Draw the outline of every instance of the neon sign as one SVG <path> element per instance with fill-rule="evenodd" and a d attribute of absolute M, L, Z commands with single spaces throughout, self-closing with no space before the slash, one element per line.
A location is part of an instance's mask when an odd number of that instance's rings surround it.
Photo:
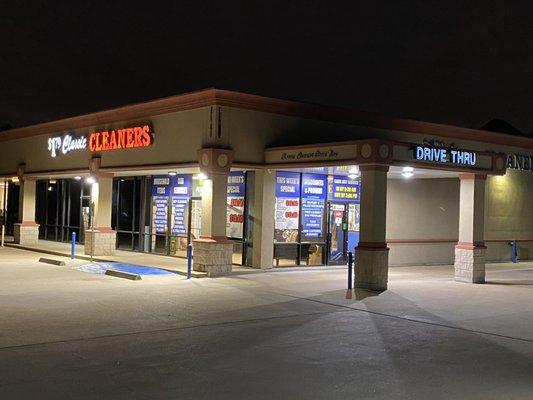
<path fill-rule="evenodd" d="M 463 165 L 475 166 L 477 161 L 476 152 L 463 151 L 456 149 L 437 148 L 425 146 L 417 146 L 414 150 L 414 158 L 419 161 L 442 163 L 449 163 Z"/>
<path fill-rule="evenodd" d="M 48 139 L 48 150 L 53 158 L 60 154 L 66 155 L 72 151 L 81 150 L 85 150 L 87 147 L 87 141 L 86 137 L 74 137 L 69 134 L 65 134 L 67 135 L 54 137 Z"/>
<path fill-rule="evenodd" d="M 98 152 L 129 148 L 138 148 L 147 147 L 153 144 L 153 137 L 151 127 L 148 125 L 141 126 L 129 127 L 121 129 L 91 133 L 89 137 L 89 150 L 92 152 Z"/>

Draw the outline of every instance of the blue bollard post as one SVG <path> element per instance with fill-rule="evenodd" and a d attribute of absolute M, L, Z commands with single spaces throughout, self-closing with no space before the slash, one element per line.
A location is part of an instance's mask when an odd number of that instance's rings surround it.
<path fill-rule="evenodd" d="M 71 259 L 75 259 L 76 253 L 76 232 L 72 232 L 72 237 L 71 250 Z"/>
<path fill-rule="evenodd" d="M 352 252 L 349 252 L 348 255 L 348 290 L 351 290 L 352 288 L 352 276 L 353 260 L 353 256 Z"/>
<path fill-rule="evenodd" d="M 514 240 L 511 242 L 512 248 L 512 261 L 513 263 L 517 263 L 518 261 L 518 253 L 517 242 L 518 241 Z"/>
<path fill-rule="evenodd" d="M 187 247 L 187 279 L 191 279 L 192 275 L 192 244 L 189 244 Z"/>

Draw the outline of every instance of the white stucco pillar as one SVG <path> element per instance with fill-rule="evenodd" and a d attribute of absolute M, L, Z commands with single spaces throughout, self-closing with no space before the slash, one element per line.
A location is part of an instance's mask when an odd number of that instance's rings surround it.
<path fill-rule="evenodd" d="M 19 210 L 19 222 L 14 224 L 14 239 L 15 243 L 26 246 L 34 246 L 38 244 L 39 226 L 35 221 L 36 193 L 36 181 L 30 178 L 26 178 L 20 181 Z"/>
<path fill-rule="evenodd" d="M 116 250 L 116 232 L 111 228 L 113 183 L 113 177 L 109 175 L 104 175 L 100 174 L 91 189 L 91 201 L 93 205 L 93 224 L 94 230 L 89 228 L 85 232 L 85 246 L 84 251 L 86 255 L 101 256 L 105 256 L 114 255 Z"/>
<path fill-rule="evenodd" d="M 253 192 L 254 190 L 254 202 L 253 207 L 249 207 L 251 210 L 249 221 L 253 224 L 252 231 L 252 267 L 259 269 L 273 269 L 274 224 L 275 202 L 275 184 L 276 174 L 275 170 L 257 170 L 255 172 Z"/>
<path fill-rule="evenodd" d="M 386 209 L 387 187 L 387 174 L 389 167 L 382 165 L 360 165 L 361 177 L 360 220 L 360 241 L 356 253 L 355 278 L 354 287 L 378 291 L 387 289 L 388 275 L 388 258 L 389 250 L 386 243 Z"/>
<path fill-rule="evenodd" d="M 199 165 L 200 169 L 208 177 L 204 182 L 202 194 L 202 210 L 201 237 L 193 241 L 193 267 L 194 271 L 206 272 L 209 277 L 231 273 L 232 267 L 233 243 L 226 236 L 227 202 L 227 182 L 233 156 L 233 151 L 228 149 L 218 149 L 210 148 L 198 150 Z"/>
<path fill-rule="evenodd" d="M 460 196 L 459 219 L 459 240 L 455 249 L 455 259 L 454 263 L 455 271 L 455 281 L 474 283 L 485 283 L 485 257 L 486 247 L 484 241 L 484 214 L 485 192 L 486 175 L 480 174 L 460 174 Z"/>

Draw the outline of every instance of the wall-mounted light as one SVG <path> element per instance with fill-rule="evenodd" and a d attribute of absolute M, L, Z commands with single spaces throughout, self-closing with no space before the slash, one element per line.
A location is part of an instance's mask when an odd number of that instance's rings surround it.
<path fill-rule="evenodd" d="M 351 166 L 348 172 L 348 177 L 351 179 L 356 179 L 360 177 L 360 171 L 358 167 L 356 166 Z"/>
<path fill-rule="evenodd" d="M 76 176 L 73 178 L 77 181 L 79 181 L 83 178 L 80 176 Z"/>
<path fill-rule="evenodd" d="M 207 175 L 201 172 L 202 173 L 196 174 L 198 175 L 193 176 L 193 179 L 202 180 L 208 179 Z"/>
<path fill-rule="evenodd" d="M 177 172 L 173 171 L 169 171 L 168 174 L 170 176 L 176 176 L 177 174 Z"/>
<path fill-rule="evenodd" d="M 403 167 L 402 172 L 402 176 L 407 179 L 413 177 L 414 175 L 414 168 L 412 167 Z"/>
<path fill-rule="evenodd" d="M 86 178 L 85 182 L 92 185 L 92 184 L 96 183 L 96 178 L 92 176 L 90 176 Z"/>
<path fill-rule="evenodd" d="M 58 182 L 54 179 L 50 179 L 49 182 L 51 184 L 55 184 Z"/>
<path fill-rule="evenodd" d="M 19 182 L 19 178 L 17 177 L 12 177 L 11 180 L 13 183 L 17 183 Z"/>

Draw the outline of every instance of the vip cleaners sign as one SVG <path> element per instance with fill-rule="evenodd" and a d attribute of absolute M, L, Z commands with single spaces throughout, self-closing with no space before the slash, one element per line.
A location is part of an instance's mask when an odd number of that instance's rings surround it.
<path fill-rule="evenodd" d="M 62 136 L 57 136 L 49 138 L 47 142 L 47 147 L 51 157 L 55 158 L 59 155 L 66 155 L 72 152 L 90 150 L 88 151 L 97 153 L 115 150 L 124 149 L 141 148 L 153 145 L 153 134 L 152 127 L 148 124 L 145 125 L 128 127 L 119 129 L 106 131 L 92 132 L 88 136 L 76 135 L 69 133 Z"/>
<path fill-rule="evenodd" d="M 475 152 L 463 151 L 454 148 L 452 149 L 424 146 L 416 146 L 414 149 L 414 159 L 418 161 L 427 162 L 446 164 L 452 164 L 468 166 L 476 166 L 477 157 Z"/>
<path fill-rule="evenodd" d="M 71 152 L 71 151 L 84 150 L 87 148 L 87 141 L 86 137 L 80 136 L 81 137 L 74 136 L 70 134 L 65 134 L 67 135 L 53 137 L 48 139 L 48 150 L 50 153 L 51 157 L 55 158 L 60 154 L 65 155 Z"/>

